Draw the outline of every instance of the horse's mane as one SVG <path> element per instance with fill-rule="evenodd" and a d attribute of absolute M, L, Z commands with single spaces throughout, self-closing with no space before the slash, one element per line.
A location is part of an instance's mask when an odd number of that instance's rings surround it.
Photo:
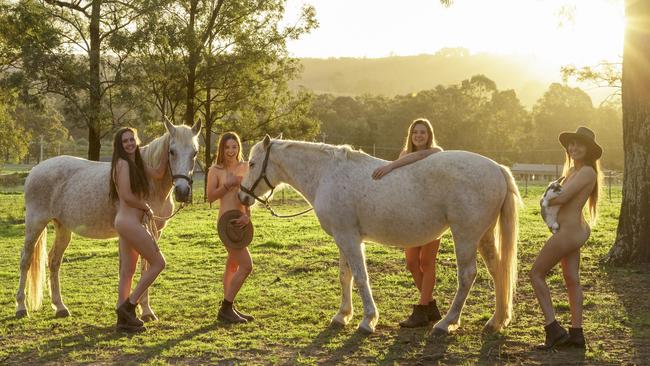
<path fill-rule="evenodd" d="M 158 166 L 160 162 L 163 153 L 167 153 L 167 151 L 163 151 L 165 144 L 170 138 L 169 132 L 165 132 L 165 134 L 155 139 L 141 148 L 141 153 L 143 161 L 152 167 Z M 179 126 L 176 126 L 175 133 L 175 137 L 176 141 L 190 141 L 195 137 L 190 127 L 183 125 Z"/>
<path fill-rule="evenodd" d="M 161 159 L 163 153 L 167 153 L 163 149 L 165 142 L 169 140 L 170 137 L 168 132 L 165 132 L 165 134 L 158 137 L 146 145 L 141 148 L 141 155 L 144 162 L 149 166 L 153 167 L 157 167 Z"/>
<path fill-rule="evenodd" d="M 310 150 L 320 151 L 331 155 L 333 158 L 344 161 L 346 160 L 355 161 L 359 161 L 371 157 L 371 156 L 361 150 L 357 150 L 347 144 L 339 145 L 331 145 L 323 143 L 318 143 L 302 141 L 288 140 L 273 140 L 273 142 L 285 147 L 295 146 L 301 148 L 306 148 Z"/>

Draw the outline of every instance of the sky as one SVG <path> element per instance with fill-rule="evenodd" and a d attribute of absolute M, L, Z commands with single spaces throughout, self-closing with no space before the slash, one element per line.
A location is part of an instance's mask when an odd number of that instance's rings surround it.
<path fill-rule="evenodd" d="M 322 58 L 337 57 L 383 57 L 393 55 L 403 55 L 434 54 L 437 50 L 447 47 L 465 47 L 475 54 L 484 52 L 506 55 L 531 56 L 551 65 L 586 65 L 595 64 L 602 60 L 617 61 L 622 54 L 624 23 L 623 0 L 455 0 L 451 7 L 446 8 L 437 0 L 288 0 L 285 19 L 289 23 L 295 20 L 301 5 L 310 4 L 315 7 L 319 28 L 304 36 L 300 40 L 288 42 L 289 51 L 293 56 Z"/>

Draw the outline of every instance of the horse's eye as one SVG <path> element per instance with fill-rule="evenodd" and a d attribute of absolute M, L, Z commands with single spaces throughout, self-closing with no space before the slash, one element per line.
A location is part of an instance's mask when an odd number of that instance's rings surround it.
<path fill-rule="evenodd" d="M 197 153 L 195 150 L 193 153 L 193 158 L 195 158 L 197 154 Z"/>
<path fill-rule="evenodd" d="M 249 163 L 249 168 L 253 168 L 255 164 L 252 162 Z"/>
<path fill-rule="evenodd" d="M 174 156 L 175 155 L 175 151 L 172 149 L 171 148 L 169 152 L 170 154 L 170 155 Z"/>

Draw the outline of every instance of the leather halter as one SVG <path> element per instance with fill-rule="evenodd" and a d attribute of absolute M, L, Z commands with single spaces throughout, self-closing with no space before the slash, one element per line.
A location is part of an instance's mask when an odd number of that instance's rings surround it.
<path fill-rule="evenodd" d="M 282 218 L 290 218 L 298 216 L 306 213 L 314 209 L 313 207 L 295 214 L 285 215 L 280 215 L 276 213 L 270 205 L 269 200 L 273 193 L 275 186 L 270 183 L 266 174 L 266 168 L 267 168 L 269 159 L 271 146 L 271 142 L 270 141 L 267 147 L 266 146 L 265 156 L 260 174 L 253 184 L 249 190 L 242 185 L 240 185 L 240 190 L 249 195 L 259 202 L 263 204 L 266 209 L 275 217 Z M 259 197 L 253 192 L 257 186 L 263 179 L 265 183 L 272 191 L 263 199 Z"/>
<path fill-rule="evenodd" d="M 266 174 L 266 170 L 268 163 L 270 154 L 271 142 L 266 146 L 265 156 L 260 174 L 253 184 L 250 189 L 248 189 L 242 185 L 240 185 L 240 190 L 248 194 L 268 208 L 269 206 L 268 200 L 272 196 L 275 186 L 270 183 Z M 253 192 L 257 186 L 263 179 L 265 183 L 271 190 L 271 193 L 264 199 L 262 199 Z"/>

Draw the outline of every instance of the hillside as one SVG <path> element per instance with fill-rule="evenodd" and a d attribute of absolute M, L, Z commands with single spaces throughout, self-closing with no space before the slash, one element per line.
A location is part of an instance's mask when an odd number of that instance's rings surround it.
<path fill-rule="evenodd" d="M 508 57 L 492 54 L 471 54 L 465 49 L 443 49 L 434 55 L 398 56 L 379 58 L 339 58 L 319 59 L 307 58 L 301 59 L 304 68 L 301 78 L 293 81 L 292 87 L 302 86 L 317 93 L 328 93 L 339 95 L 379 94 L 389 96 L 410 93 L 434 88 L 438 85 L 456 84 L 476 74 L 483 74 L 496 82 L 498 89 L 514 89 L 523 104 L 530 107 L 541 97 L 551 83 L 561 81 L 559 66 L 545 64 L 532 57 Z M 603 89 L 585 88 L 596 104 L 606 97 L 609 91 Z"/>

